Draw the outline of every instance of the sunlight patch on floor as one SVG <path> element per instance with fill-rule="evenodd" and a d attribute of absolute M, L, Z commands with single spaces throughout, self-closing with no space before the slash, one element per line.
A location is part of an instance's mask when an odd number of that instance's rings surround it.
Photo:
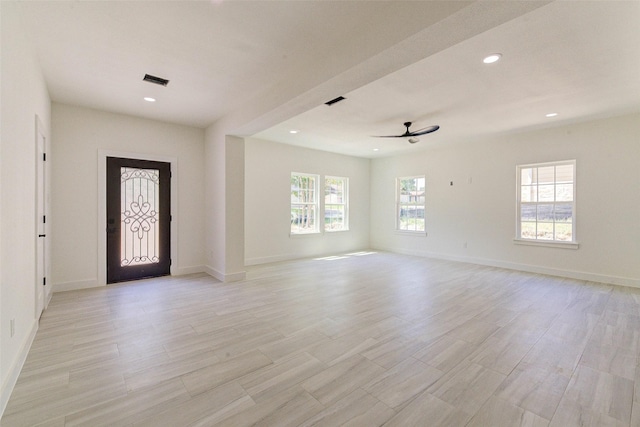
<path fill-rule="evenodd" d="M 375 254 L 377 252 L 365 251 L 359 251 L 361 252 L 357 252 L 340 255 L 327 256 L 327 257 L 314 258 L 314 260 L 323 261 L 332 261 L 342 259 L 346 259 L 350 257 L 357 256 L 363 256 Z"/>

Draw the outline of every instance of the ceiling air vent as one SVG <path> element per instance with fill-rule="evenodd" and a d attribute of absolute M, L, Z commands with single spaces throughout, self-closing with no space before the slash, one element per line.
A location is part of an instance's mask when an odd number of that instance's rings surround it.
<path fill-rule="evenodd" d="M 154 76 L 153 75 L 145 74 L 143 81 L 145 81 L 156 84 L 160 85 L 165 86 L 169 83 L 169 80 Z"/>
<path fill-rule="evenodd" d="M 340 96 L 327 102 L 325 102 L 325 105 L 330 106 L 341 101 L 345 99 L 347 99 L 342 96 Z"/>

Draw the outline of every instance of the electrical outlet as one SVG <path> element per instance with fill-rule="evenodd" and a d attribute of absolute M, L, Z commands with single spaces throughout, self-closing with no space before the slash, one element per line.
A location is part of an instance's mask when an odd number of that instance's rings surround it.
<path fill-rule="evenodd" d="M 11 319 L 10 322 L 10 337 L 13 337 L 15 334 L 15 319 Z"/>

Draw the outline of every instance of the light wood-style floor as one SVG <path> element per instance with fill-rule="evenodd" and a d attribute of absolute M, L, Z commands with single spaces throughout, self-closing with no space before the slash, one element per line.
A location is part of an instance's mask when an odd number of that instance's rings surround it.
<path fill-rule="evenodd" d="M 56 293 L 42 318 L 39 331 L 1 422 L 2 426 L 282 426 L 318 425 L 331 426 L 619 426 L 640 425 L 640 290 L 443 261 L 383 253 L 360 253 L 318 260 L 307 260 L 252 267 L 245 282 L 220 283 L 205 275 L 153 279 L 90 290 Z"/>

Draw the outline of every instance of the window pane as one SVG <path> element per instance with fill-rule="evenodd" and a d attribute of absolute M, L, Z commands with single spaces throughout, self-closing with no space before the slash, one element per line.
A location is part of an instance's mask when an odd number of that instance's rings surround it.
<path fill-rule="evenodd" d="M 529 239 L 535 239 L 536 237 L 536 223 L 534 222 L 523 222 L 525 221 L 521 222 L 521 233 L 520 237 L 522 238 Z"/>
<path fill-rule="evenodd" d="M 529 185 L 534 184 L 538 181 L 535 178 L 535 173 L 536 169 L 534 168 L 525 168 L 521 169 L 521 185 Z"/>
<path fill-rule="evenodd" d="M 398 218 L 398 229 L 403 230 L 408 230 L 408 225 L 409 221 L 406 208 L 405 206 L 401 206 L 399 207 Z"/>
<path fill-rule="evenodd" d="M 537 239 L 549 240 L 553 240 L 554 236 L 553 230 L 554 226 L 553 222 L 548 223 L 544 222 L 538 222 L 537 225 Z"/>
<path fill-rule="evenodd" d="M 306 202 L 315 202 L 315 178 L 311 176 L 297 175 L 292 175 L 291 182 L 291 203 Z"/>
<path fill-rule="evenodd" d="M 424 207 L 420 206 L 418 207 L 411 205 L 403 205 L 400 207 L 399 226 L 400 230 L 423 231 L 424 229 Z"/>
<path fill-rule="evenodd" d="M 327 187 L 325 194 L 325 203 L 334 204 L 339 203 L 343 203 L 343 193 L 335 191 L 328 193 L 332 189 L 328 188 Z"/>
<path fill-rule="evenodd" d="M 562 241 L 572 241 L 572 223 L 556 223 L 555 226 L 556 232 L 555 239 Z"/>
<path fill-rule="evenodd" d="M 423 205 L 425 204 L 425 179 L 423 178 L 420 178 L 416 179 L 416 190 L 414 194 L 414 201 L 416 204 Z"/>
<path fill-rule="evenodd" d="M 554 206 L 551 204 L 538 204 L 537 207 L 537 221 L 553 221 L 553 210 Z"/>
<path fill-rule="evenodd" d="M 302 205 L 296 205 L 292 204 L 291 209 L 291 217 L 292 231 L 294 227 L 294 223 L 295 224 L 297 228 L 297 225 L 301 220 L 303 213 L 303 209 Z"/>
<path fill-rule="evenodd" d="M 344 206 L 340 205 L 325 205 L 325 229 L 331 231 L 335 231 L 344 229 Z"/>
<path fill-rule="evenodd" d="M 555 210 L 554 215 L 556 223 L 557 222 L 571 223 L 573 215 L 573 204 L 555 204 Z"/>
<path fill-rule="evenodd" d="M 573 184 L 558 184 L 556 187 L 556 201 L 572 201 L 573 199 Z"/>
<path fill-rule="evenodd" d="M 524 221 L 535 221 L 536 219 L 536 205 L 534 204 L 522 204 L 521 207 L 521 220 Z"/>
<path fill-rule="evenodd" d="M 291 203 L 295 203 L 300 201 L 300 197 L 299 192 L 300 190 L 298 186 L 298 183 L 296 182 L 292 179 L 291 186 Z"/>
<path fill-rule="evenodd" d="M 570 164 L 571 165 L 562 165 L 556 166 L 556 182 L 561 183 L 568 183 L 573 182 L 573 175 L 574 165 Z"/>
<path fill-rule="evenodd" d="M 344 182 L 342 179 L 334 178 L 326 178 L 325 185 L 325 203 L 344 203 Z"/>
<path fill-rule="evenodd" d="M 409 179 L 402 179 L 400 182 L 400 194 L 402 199 L 406 202 L 413 202 L 424 203 L 424 192 L 425 182 L 424 178 L 411 178 Z"/>
<path fill-rule="evenodd" d="M 347 217 L 348 191 L 348 178 L 336 177 L 325 177 L 325 187 L 324 196 L 325 200 L 324 215 L 324 227 L 325 231 L 339 231 L 348 229 Z"/>
<path fill-rule="evenodd" d="M 412 179 L 404 179 L 400 181 L 400 194 L 403 196 L 409 196 L 412 192 L 416 190 L 415 181 Z"/>
<path fill-rule="evenodd" d="M 532 186 L 528 185 L 526 186 L 522 186 L 521 189 L 521 201 L 524 202 L 536 202 L 537 200 L 537 186 Z"/>
<path fill-rule="evenodd" d="M 554 197 L 555 186 L 552 184 L 550 185 L 539 185 L 538 188 L 538 201 L 545 202 L 552 202 L 555 200 Z"/>
<path fill-rule="evenodd" d="M 315 206 L 311 205 L 298 205 L 292 206 L 291 225 L 291 231 L 294 232 L 304 233 L 307 232 L 312 232 L 316 231 L 315 210 Z"/>
<path fill-rule="evenodd" d="M 539 167 L 538 170 L 538 183 L 543 184 L 549 183 L 553 183 L 555 179 L 555 167 L 553 166 L 549 166 L 545 167 Z"/>

